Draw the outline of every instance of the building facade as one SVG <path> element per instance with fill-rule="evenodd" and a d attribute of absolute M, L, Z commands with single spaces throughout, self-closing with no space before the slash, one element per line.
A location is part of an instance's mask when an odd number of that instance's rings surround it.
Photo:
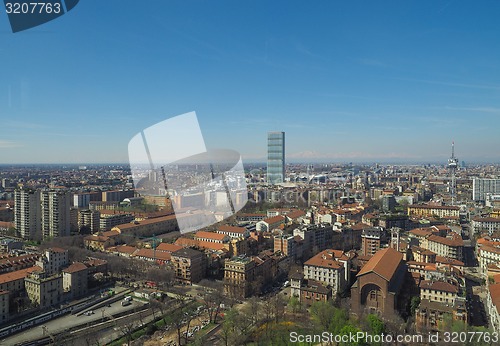
<path fill-rule="evenodd" d="M 371 256 L 380 250 L 381 246 L 382 234 L 382 229 L 378 227 L 369 228 L 363 229 L 361 236 L 361 242 L 362 240 L 361 246 L 362 254 L 365 256 Z"/>
<path fill-rule="evenodd" d="M 495 179 L 473 178 L 473 201 L 486 201 L 487 194 L 497 195 L 495 194 L 500 194 L 500 179 Z"/>
<path fill-rule="evenodd" d="M 183 248 L 183 249 L 176 251 L 171 254 L 171 262 L 173 266 L 175 274 L 176 279 L 181 282 L 189 284 L 197 283 L 206 276 L 206 261 L 204 253 L 193 249 L 187 248 Z"/>
<path fill-rule="evenodd" d="M 55 237 L 70 236 L 70 222 L 71 194 L 66 191 L 49 190 L 49 191 L 41 191 L 41 217 L 42 233 L 43 239 L 47 239 Z"/>
<path fill-rule="evenodd" d="M 342 293 L 346 288 L 350 280 L 351 263 L 353 253 L 345 253 L 341 250 L 336 250 L 328 249 L 319 253 L 304 263 L 304 278 L 307 280 L 311 280 L 316 281 L 331 289 L 333 297 L 334 295 Z"/>
<path fill-rule="evenodd" d="M 42 309 L 60 304 L 63 298 L 63 282 L 61 274 L 49 275 L 44 272 L 35 271 L 29 274 L 25 279 L 25 287 L 27 295 L 31 302 L 36 306 Z"/>
<path fill-rule="evenodd" d="M 21 188 L 15 191 L 14 197 L 15 199 L 14 212 L 16 233 L 22 238 L 26 240 L 41 240 L 41 207 L 40 192 L 30 189 Z"/>
<path fill-rule="evenodd" d="M 384 318 L 392 318 L 398 311 L 402 304 L 401 292 L 406 271 L 406 267 L 402 261 L 403 255 L 399 252 L 391 248 L 387 248 L 377 252 L 362 268 L 358 274 L 357 279 L 351 290 L 351 307 L 353 312 L 357 314 L 370 313 L 377 314 Z"/>
<path fill-rule="evenodd" d="M 268 184 L 276 184 L 283 183 L 285 179 L 285 132 L 268 132 L 268 144 L 267 179 Z"/>
<path fill-rule="evenodd" d="M 79 298 L 87 295 L 88 291 L 88 269 L 86 265 L 79 262 L 75 262 L 68 267 L 62 271 L 63 287 L 63 292 L 69 292 L 72 299 Z"/>

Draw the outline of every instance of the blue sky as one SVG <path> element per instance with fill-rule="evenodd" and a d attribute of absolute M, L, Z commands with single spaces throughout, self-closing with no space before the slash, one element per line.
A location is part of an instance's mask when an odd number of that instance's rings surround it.
<path fill-rule="evenodd" d="M 265 160 L 267 131 L 286 131 L 287 159 L 313 161 L 420 162 L 443 161 L 450 155 L 451 140 L 455 140 L 457 157 L 468 162 L 500 162 L 500 38 L 499 2 L 423 1 L 168 1 L 82 0 L 74 10 L 47 24 L 16 34 L 11 32 L 4 8 L 0 12 L 0 62 L 3 68 L 0 78 L 0 163 L 36 163 L 127 162 L 127 143 L 139 131 L 167 118 L 196 110 L 207 147 L 239 150 L 246 162 Z"/>

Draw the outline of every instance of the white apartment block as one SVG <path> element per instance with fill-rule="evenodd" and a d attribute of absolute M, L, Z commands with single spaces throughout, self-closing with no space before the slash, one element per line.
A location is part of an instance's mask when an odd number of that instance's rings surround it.
<path fill-rule="evenodd" d="M 68 251 L 63 249 L 54 247 L 46 250 L 42 255 L 39 260 L 36 261 L 36 265 L 42 268 L 42 271 L 47 275 L 52 275 L 61 272 L 61 270 L 69 265 Z"/>
<path fill-rule="evenodd" d="M 484 232 L 488 232 L 489 235 L 493 234 L 496 231 L 500 231 L 500 218 L 497 218 L 488 217 L 484 218 L 474 218 L 471 223 L 473 230 L 474 234 L 479 234 Z"/>
<path fill-rule="evenodd" d="M 68 236 L 70 235 L 70 220 L 71 194 L 66 191 L 59 191 L 51 190 L 49 191 L 42 191 L 41 196 L 41 216 L 42 234 L 44 239 L 55 237 Z"/>
<path fill-rule="evenodd" d="M 442 237 L 435 235 L 430 235 L 422 241 L 420 246 L 431 251 L 435 253 L 439 256 L 445 257 L 462 261 L 463 255 L 463 241 L 460 236 L 457 236 L 453 239 Z"/>
<path fill-rule="evenodd" d="M 304 263 L 304 279 L 309 279 L 317 281 L 332 289 L 332 294 L 334 295 L 343 291 L 350 279 L 351 258 L 350 255 L 345 253 L 341 250 L 334 250 L 328 249 L 319 253 Z"/>
<path fill-rule="evenodd" d="M 14 212 L 16 233 L 22 238 L 28 240 L 41 240 L 41 201 L 40 192 L 35 190 L 23 188 L 15 191 L 15 201 Z"/>
<path fill-rule="evenodd" d="M 473 201 L 486 201 L 487 194 L 500 194 L 500 179 L 493 179 L 477 178 L 473 178 Z"/>
<path fill-rule="evenodd" d="M 479 247 L 478 251 L 478 255 L 479 265 L 481 272 L 486 273 L 487 273 L 487 269 L 489 264 L 495 263 L 495 264 L 500 262 L 500 248 L 493 246 L 488 245 L 484 245 Z"/>

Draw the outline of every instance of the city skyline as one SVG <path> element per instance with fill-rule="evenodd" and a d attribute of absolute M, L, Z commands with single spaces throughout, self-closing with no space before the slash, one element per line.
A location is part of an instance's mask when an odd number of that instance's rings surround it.
<path fill-rule="evenodd" d="M 0 14 L 0 28 L 3 43 L 0 61 L 5 67 L 0 84 L 0 164 L 61 163 L 128 163 L 127 144 L 136 133 L 161 121 L 191 111 L 196 111 L 207 148 L 230 148 L 240 152 L 245 163 L 266 161 L 266 133 L 272 131 L 287 132 L 287 162 L 318 162 L 445 163 L 450 155 L 450 143 L 455 140 L 457 158 L 468 163 L 500 163 L 496 130 L 500 127 L 499 68 L 500 49 L 496 43 L 500 28 L 495 14 L 500 6 L 497 2 L 474 4 L 439 1 L 430 3 L 390 1 L 386 6 L 337 2 L 302 3 L 274 2 L 230 3 L 164 3 L 157 0 L 139 8 L 135 2 L 109 1 L 104 3 L 84 2 L 68 14 L 49 23 L 20 33 L 11 34 L 4 10 Z"/>

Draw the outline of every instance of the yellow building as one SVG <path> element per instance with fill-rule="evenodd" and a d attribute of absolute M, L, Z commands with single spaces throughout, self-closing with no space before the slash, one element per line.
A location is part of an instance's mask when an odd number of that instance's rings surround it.
<path fill-rule="evenodd" d="M 458 219 L 460 215 L 460 208 L 455 206 L 442 206 L 420 205 L 409 205 L 408 208 L 408 216 L 432 217 L 436 216 L 440 218 L 449 218 Z"/>
<path fill-rule="evenodd" d="M 63 282 L 62 277 L 59 273 L 48 277 L 45 272 L 31 272 L 25 279 L 25 287 L 28 297 L 33 304 L 42 309 L 57 305 L 62 301 L 63 289 Z"/>

